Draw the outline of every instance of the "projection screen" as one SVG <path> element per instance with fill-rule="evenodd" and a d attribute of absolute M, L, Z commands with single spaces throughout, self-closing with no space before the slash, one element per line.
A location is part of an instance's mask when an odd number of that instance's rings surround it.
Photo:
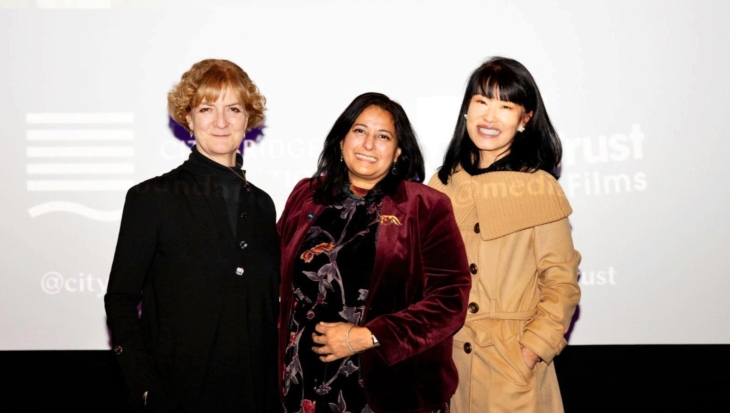
<path fill-rule="evenodd" d="M 2 120 L 2 262 L 0 266 L 0 350 L 90 350 L 110 348 L 103 303 L 126 190 L 132 185 L 173 169 L 188 157 L 189 146 L 166 112 L 166 93 L 193 63 L 209 57 L 233 60 L 247 71 L 269 101 L 264 128 L 244 142 L 244 166 L 250 180 L 273 196 L 279 215 L 289 192 L 300 178 L 312 175 L 323 140 L 337 116 L 355 96 L 368 91 L 383 92 L 403 105 L 416 128 L 426 159 L 429 178 L 437 169 L 458 117 L 461 97 L 469 73 L 489 56 L 501 55 L 519 60 L 533 73 L 564 146 L 561 182 L 574 210 L 571 220 L 575 246 L 583 256 L 580 280 L 583 296 L 569 339 L 571 344 L 730 344 L 730 278 L 724 272 L 730 265 L 730 199 L 728 174 L 730 93 L 730 33 L 721 21 L 730 14 L 730 3 L 715 1 L 468 1 L 434 0 L 410 1 L 184 1 L 0 0 Z"/>

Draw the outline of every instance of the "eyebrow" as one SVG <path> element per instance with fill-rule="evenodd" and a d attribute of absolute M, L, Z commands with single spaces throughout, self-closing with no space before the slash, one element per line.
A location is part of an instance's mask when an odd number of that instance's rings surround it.
<path fill-rule="evenodd" d="M 243 104 L 236 102 L 237 103 L 232 103 L 225 105 L 225 107 L 238 106 L 243 106 Z M 214 106 L 214 103 L 202 102 L 199 105 Z"/>
<path fill-rule="evenodd" d="M 395 133 L 387 129 L 379 129 L 378 131 L 382 132 L 386 132 L 392 135 Z M 365 124 L 360 123 L 356 123 L 352 125 L 355 126 L 361 126 L 367 128 L 369 128 L 369 126 Z"/>

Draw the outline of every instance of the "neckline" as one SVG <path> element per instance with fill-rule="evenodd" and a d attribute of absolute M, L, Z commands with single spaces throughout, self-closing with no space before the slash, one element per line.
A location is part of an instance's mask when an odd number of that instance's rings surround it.
<path fill-rule="evenodd" d="M 370 190 L 359 187 L 353 184 L 350 184 L 349 187 L 351 194 L 359 198 L 365 198 L 369 192 Z"/>
<path fill-rule="evenodd" d="M 236 165 L 232 167 L 223 165 L 205 156 L 197 149 L 197 145 L 194 145 L 191 149 L 191 153 L 186 163 L 195 169 L 199 174 L 208 175 L 225 180 L 242 180 L 242 182 L 246 182 L 245 175 L 245 171 L 241 169 L 243 159 L 241 155 L 237 153 L 236 156 Z"/>

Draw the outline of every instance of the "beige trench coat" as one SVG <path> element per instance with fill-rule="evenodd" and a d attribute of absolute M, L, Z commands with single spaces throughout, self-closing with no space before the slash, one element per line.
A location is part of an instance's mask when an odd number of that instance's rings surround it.
<path fill-rule="evenodd" d="M 459 385 L 450 405 L 453 413 L 541 412 L 558 413 L 564 411 L 554 366 L 553 359 L 568 344 L 564 338 L 580 298 L 580 290 L 577 280 L 581 255 L 574 249 L 568 217 L 572 210 L 558 182 L 548 173 L 494 172 L 473 176 L 459 169 L 450 179 L 448 185 L 443 185 L 435 175 L 428 184 L 447 194 L 452 202 L 457 222 L 465 243 L 473 277 L 467 317 L 464 327 L 454 337 L 453 357 L 459 373 Z M 528 347 L 543 359 L 532 370 L 523 362 L 520 346 Z"/>

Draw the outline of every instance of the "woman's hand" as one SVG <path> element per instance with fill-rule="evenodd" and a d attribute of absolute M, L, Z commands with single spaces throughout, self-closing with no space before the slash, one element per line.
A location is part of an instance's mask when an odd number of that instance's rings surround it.
<path fill-rule="evenodd" d="M 527 347 L 521 346 L 521 351 L 522 357 L 524 362 L 530 370 L 533 370 L 536 364 L 541 361 L 540 356 L 535 353 Z"/>
<path fill-rule="evenodd" d="M 372 340 L 372 334 L 367 328 L 355 326 L 349 323 L 339 322 L 332 323 L 320 322 L 315 327 L 315 332 L 312 336 L 314 343 L 319 345 L 312 347 L 312 350 L 320 356 L 320 360 L 324 362 L 330 362 L 359 353 L 373 347 Z M 346 343 L 349 329 L 349 340 L 350 346 Z"/>

